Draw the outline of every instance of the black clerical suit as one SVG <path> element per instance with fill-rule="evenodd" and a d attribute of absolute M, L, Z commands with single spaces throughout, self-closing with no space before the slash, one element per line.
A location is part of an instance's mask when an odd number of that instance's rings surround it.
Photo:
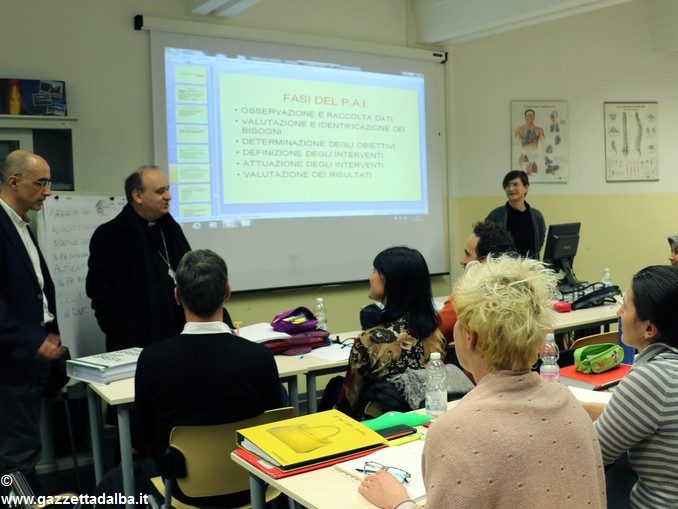
<path fill-rule="evenodd" d="M 152 224 L 141 218 L 128 203 L 117 217 L 96 229 L 90 242 L 89 268 L 86 281 L 86 291 L 92 302 L 92 307 L 100 327 L 106 336 L 106 349 L 110 351 L 137 346 L 143 347 L 177 334 L 182 329 L 184 322 L 183 311 L 176 303 L 173 296 L 174 282 L 168 273 L 167 259 L 173 271 L 185 253 L 191 249 L 178 223 L 167 213 Z"/>

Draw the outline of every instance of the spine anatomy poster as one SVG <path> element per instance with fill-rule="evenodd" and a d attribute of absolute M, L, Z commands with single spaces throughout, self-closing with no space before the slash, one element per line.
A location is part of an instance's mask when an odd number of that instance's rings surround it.
<path fill-rule="evenodd" d="M 606 172 L 606 178 L 607 182 L 622 181 L 653 181 L 659 179 L 658 149 L 658 102 L 625 102 L 621 103 L 605 102 L 604 109 Z"/>

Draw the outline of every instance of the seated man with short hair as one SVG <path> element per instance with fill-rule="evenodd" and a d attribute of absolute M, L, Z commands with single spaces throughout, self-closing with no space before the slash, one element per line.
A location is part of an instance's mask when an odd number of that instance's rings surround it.
<path fill-rule="evenodd" d="M 515 245 L 510 233 L 499 224 L 488 221 L 484 221 L 473 224 L 473 233 L 468 237 L 464 249 L 464 255 L 460 260 L 460 265 L 465 268 L 468 263 L 475 260 L 483 261 L 491 254 L 496 256 L 515 252 Z M 438 328 L 443 334 L 448 344 L 453 343 L 453 330 L 456 320 L 456 314 L 450 300 L 448 298 L 439 312 L 440 323 Z"/>
<path fill-rule="evenodd" d="M 177 283 L 175 294 L 177 302 L 183 306 L 186 324 L 181 334 L 145 347 L 138 360 L 135 381 L 135 404 L 145 442 L 150 446 L 150 453 L 157 463 L 168 446 L 170 433 L 173 427 L 181 425 L 213 425 L 239 421 L 259 415 L 266 410 L 282 406 L 280 381 L 273 355 L 263 346 L 234 335 L 227 325 L 222 322 L 223 302 L 229 298 L 231 291 L 225 262 L 214 252 L 203 249 L 186 253 L 179 264 L 176 275 Z M 229 497 L 229 503 L 237 504 L 248 503 L 249 497 L 247 491 Z M 178 497 L 190 503 L 196 501 L 177 493 Z M 224 461 L 228 461 L 227 451 L 214 451 L 224 456 Z"/>

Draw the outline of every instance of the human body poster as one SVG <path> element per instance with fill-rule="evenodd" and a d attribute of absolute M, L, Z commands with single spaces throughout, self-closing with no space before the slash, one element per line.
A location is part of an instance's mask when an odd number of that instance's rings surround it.
<path fill-rule="evenodd" d="M 569 124 L 568 105 L 566 101 L 517 101 L 511 101 L 511 155 L 512 159 L 511 168 L 515 170 L 522 170 L 527 173 L 531 182 L 567 182 L 569 178 L 569 139 L 568 128 Z"/>
<path fill-rule="evenodd" d="M 651 181 L 659 179 L 658 149 L 658 104 L 654 102 L 642 103 L 638 102 L 618 103 L 606 102 L 604 106 L 605 122 L 605 143 L 606 177 L 607 182 L 620 181 Z"/>

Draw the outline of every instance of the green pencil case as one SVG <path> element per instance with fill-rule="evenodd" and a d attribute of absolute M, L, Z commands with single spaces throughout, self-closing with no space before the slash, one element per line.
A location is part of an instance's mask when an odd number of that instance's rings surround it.
<path fill-rule="evenodd" d="M 398 425 L 405 425 L 413 427 L 419 426 L 431 421 L 427 415 L 413 412 L 404 413 L 395 411 L 389 411 L 376 418 L 368 420 L 362 421 L 362 424 L 373 430 L 378 431 L 382 429 Z"/>
<path fill-rule="evenodd" d="M 621 364 L 624 356 L 622 347 L 616 344 L 610 343 L 604 343 L 600 344 L 590 345 L 575 349 L 574 355 L 575 367 L 577 371 L 585 374 L 600 373 L 613 369 Z"/>

